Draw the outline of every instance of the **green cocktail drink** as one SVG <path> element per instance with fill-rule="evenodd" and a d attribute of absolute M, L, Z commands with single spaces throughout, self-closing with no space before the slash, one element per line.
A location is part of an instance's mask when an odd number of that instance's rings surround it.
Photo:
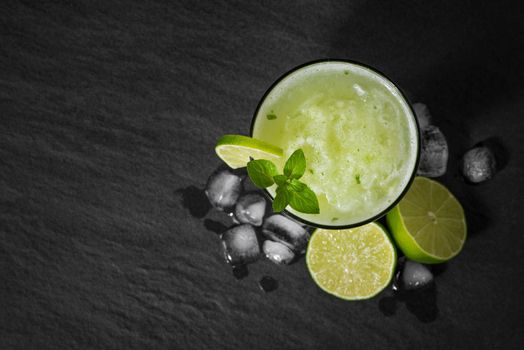
<path fill-rule="evenodd" d="M 284 150 L 283 160 L 300 147 L 305 153 L 308 168 L 302 179 L 316 194 L 319 201 L 320 214 L 303 214 L 288 207 L 287 211 L 303 221 L 313 225 L 330 228 L 356 226 L 369 222 L 386 213 L 403 195 L 413 178 L 418 163 L 419 141 L 417 123 L 412 111 L 399 89 L 380 73 L 359 64 L 343 61 L 320 61 L 297 68 L 283 77 L 266 93 L 255 114 L 252 126 L 252 136 L 280 147 Z M 267 190 L 274 197 L 276 189 L 272 187 Z M 284 164 L 277 164 L 281 169 Z"/>

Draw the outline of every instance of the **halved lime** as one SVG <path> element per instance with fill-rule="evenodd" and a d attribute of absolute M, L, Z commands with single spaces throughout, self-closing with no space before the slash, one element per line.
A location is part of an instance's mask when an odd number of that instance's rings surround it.
<path fill-rule="evenodd" d="M 357 228 L 338 230 L 317 229 L 313 234 L 309 242 L 306 257 L 306 261 L 310 274 L 318 286 L 326 292 L 343 299 L 350 300 L 368 299 L 374 296 L 384 289 L 391 281 L 396 263 L 396 252 L 394 246 L 384 228 L 375 222 Z"/>
<path fill-rule="evenodd" d="M 250 160 L 250 157 L 254 159 L 264 159 L 272 161 L 280 159 L 283 155 L 283 149 L 260 140 L 245 136 L 239 135 L 223 135 L 216 143 L 215 150 L 218 156 L 229 166 L 234 169 L 238 168 L 245 167 Z"/>
<path fill-rule="evenodd" d="M 466 237 L 467 228 L 463 208 L 455 197 L 442 184 L 424 177 L 416 177 L 412 185 L 404 197 L 395 208 L 387 214 L 387 222 L 395 240 L 399 247 L 409 259 L 424 263 L 440 263 L 449 260 L 458 254 L 463 247 Z"/>

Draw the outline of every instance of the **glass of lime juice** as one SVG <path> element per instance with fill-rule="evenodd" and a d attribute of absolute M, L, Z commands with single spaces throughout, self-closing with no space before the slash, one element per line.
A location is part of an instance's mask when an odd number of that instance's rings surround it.
<path fill-rule="evenodd" d="M 344 60 L 322 60 L 308 63 L 295 68 L 282 76 L 271 86 L 260 101 L 253 118 L 251 128 L 251 136 L 280 147 L 284 150 L 283 162 L 297 149 L 301 148 L 306 156 L 307 168 L 302 180 L 317 194 L 320 210 L 320 214 L 304 214 L 289 207 L 285 210 L 290 216 L 312 226 L 335 229 L 359 226 L 380 218 L 398 203 L 409 187 L 416 173 L 419 155 L 419 134 L 417 122 L 411 107 L 398 87 L 381 73 L 360 63 Z M 266 189 L 271 197 L 275 197 L 275 186 Z M 276 164 L 281 170 L 284 164 Z"/>

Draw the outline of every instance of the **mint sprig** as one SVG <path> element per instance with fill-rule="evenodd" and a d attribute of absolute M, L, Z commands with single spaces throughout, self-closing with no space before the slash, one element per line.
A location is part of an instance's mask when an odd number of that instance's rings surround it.
<path fill-rule="evenodd" d="M 275 197 L 272 204 L 273 212 L 281 212 L 289 205 L 294 209 L 300 212 L 312 214 L 319 214 L 319 206 L 317 198 L 314 192 L 304 183 L 298 180 L 304 175 L 306 168 L 306 161 L 305 156 L 302 150 L 298 149 L 289 157 L 284 166 L 283 174 L 279 174 L 277 168 L 271 161 L 262 159 L 249 161 L 247 165 L 247 171 L 250 178 L 255 185 L 260 188 L 266 188 L 271 186 L 276 183 L 277 187 Z"/>

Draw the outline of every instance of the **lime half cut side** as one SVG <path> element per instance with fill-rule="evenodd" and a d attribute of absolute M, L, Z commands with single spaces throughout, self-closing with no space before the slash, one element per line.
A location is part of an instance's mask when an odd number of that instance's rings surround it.
<path fill-rule="evenodd" d="M 396 252 L 393 244 L 385 230 L 382 226 L 376 223 L 371 223 L 366 225 L 354 228 L 339 230 L 317 229 L 313 234 L 308 245 L 306 256 L 306 262 L 310 273 L 313 279 L 319 287 L 328 293 L 346 300 L 358 300 L 371 298 L 384 289 L 391 282 L 396 264 Z"/>
<path fill-rule="evenodd" d="M 223 135 L 217 142 L 215 149 L 218 156 L 229 166 L 234 169 L 246 167 L 251 158 L 256 159 L 264 159 L 274 161 L 283 157 L 283 149 L 260 140 L 245 136 L 239 135 Z"/>
<path fill-rule="evenodd" d="M 458 201 L 445 186 L 435 181 L 424 177 L 416 177 L 412 185 L 404 197 L 395 208 L 387 214 L 388 225 L 397 244 L 407 257 L 412 260 L 424 263 L 441 263 L 449 260 L 455 256 L 462 250 L 466 237 L 467 230 L 464 210 Z"/>

